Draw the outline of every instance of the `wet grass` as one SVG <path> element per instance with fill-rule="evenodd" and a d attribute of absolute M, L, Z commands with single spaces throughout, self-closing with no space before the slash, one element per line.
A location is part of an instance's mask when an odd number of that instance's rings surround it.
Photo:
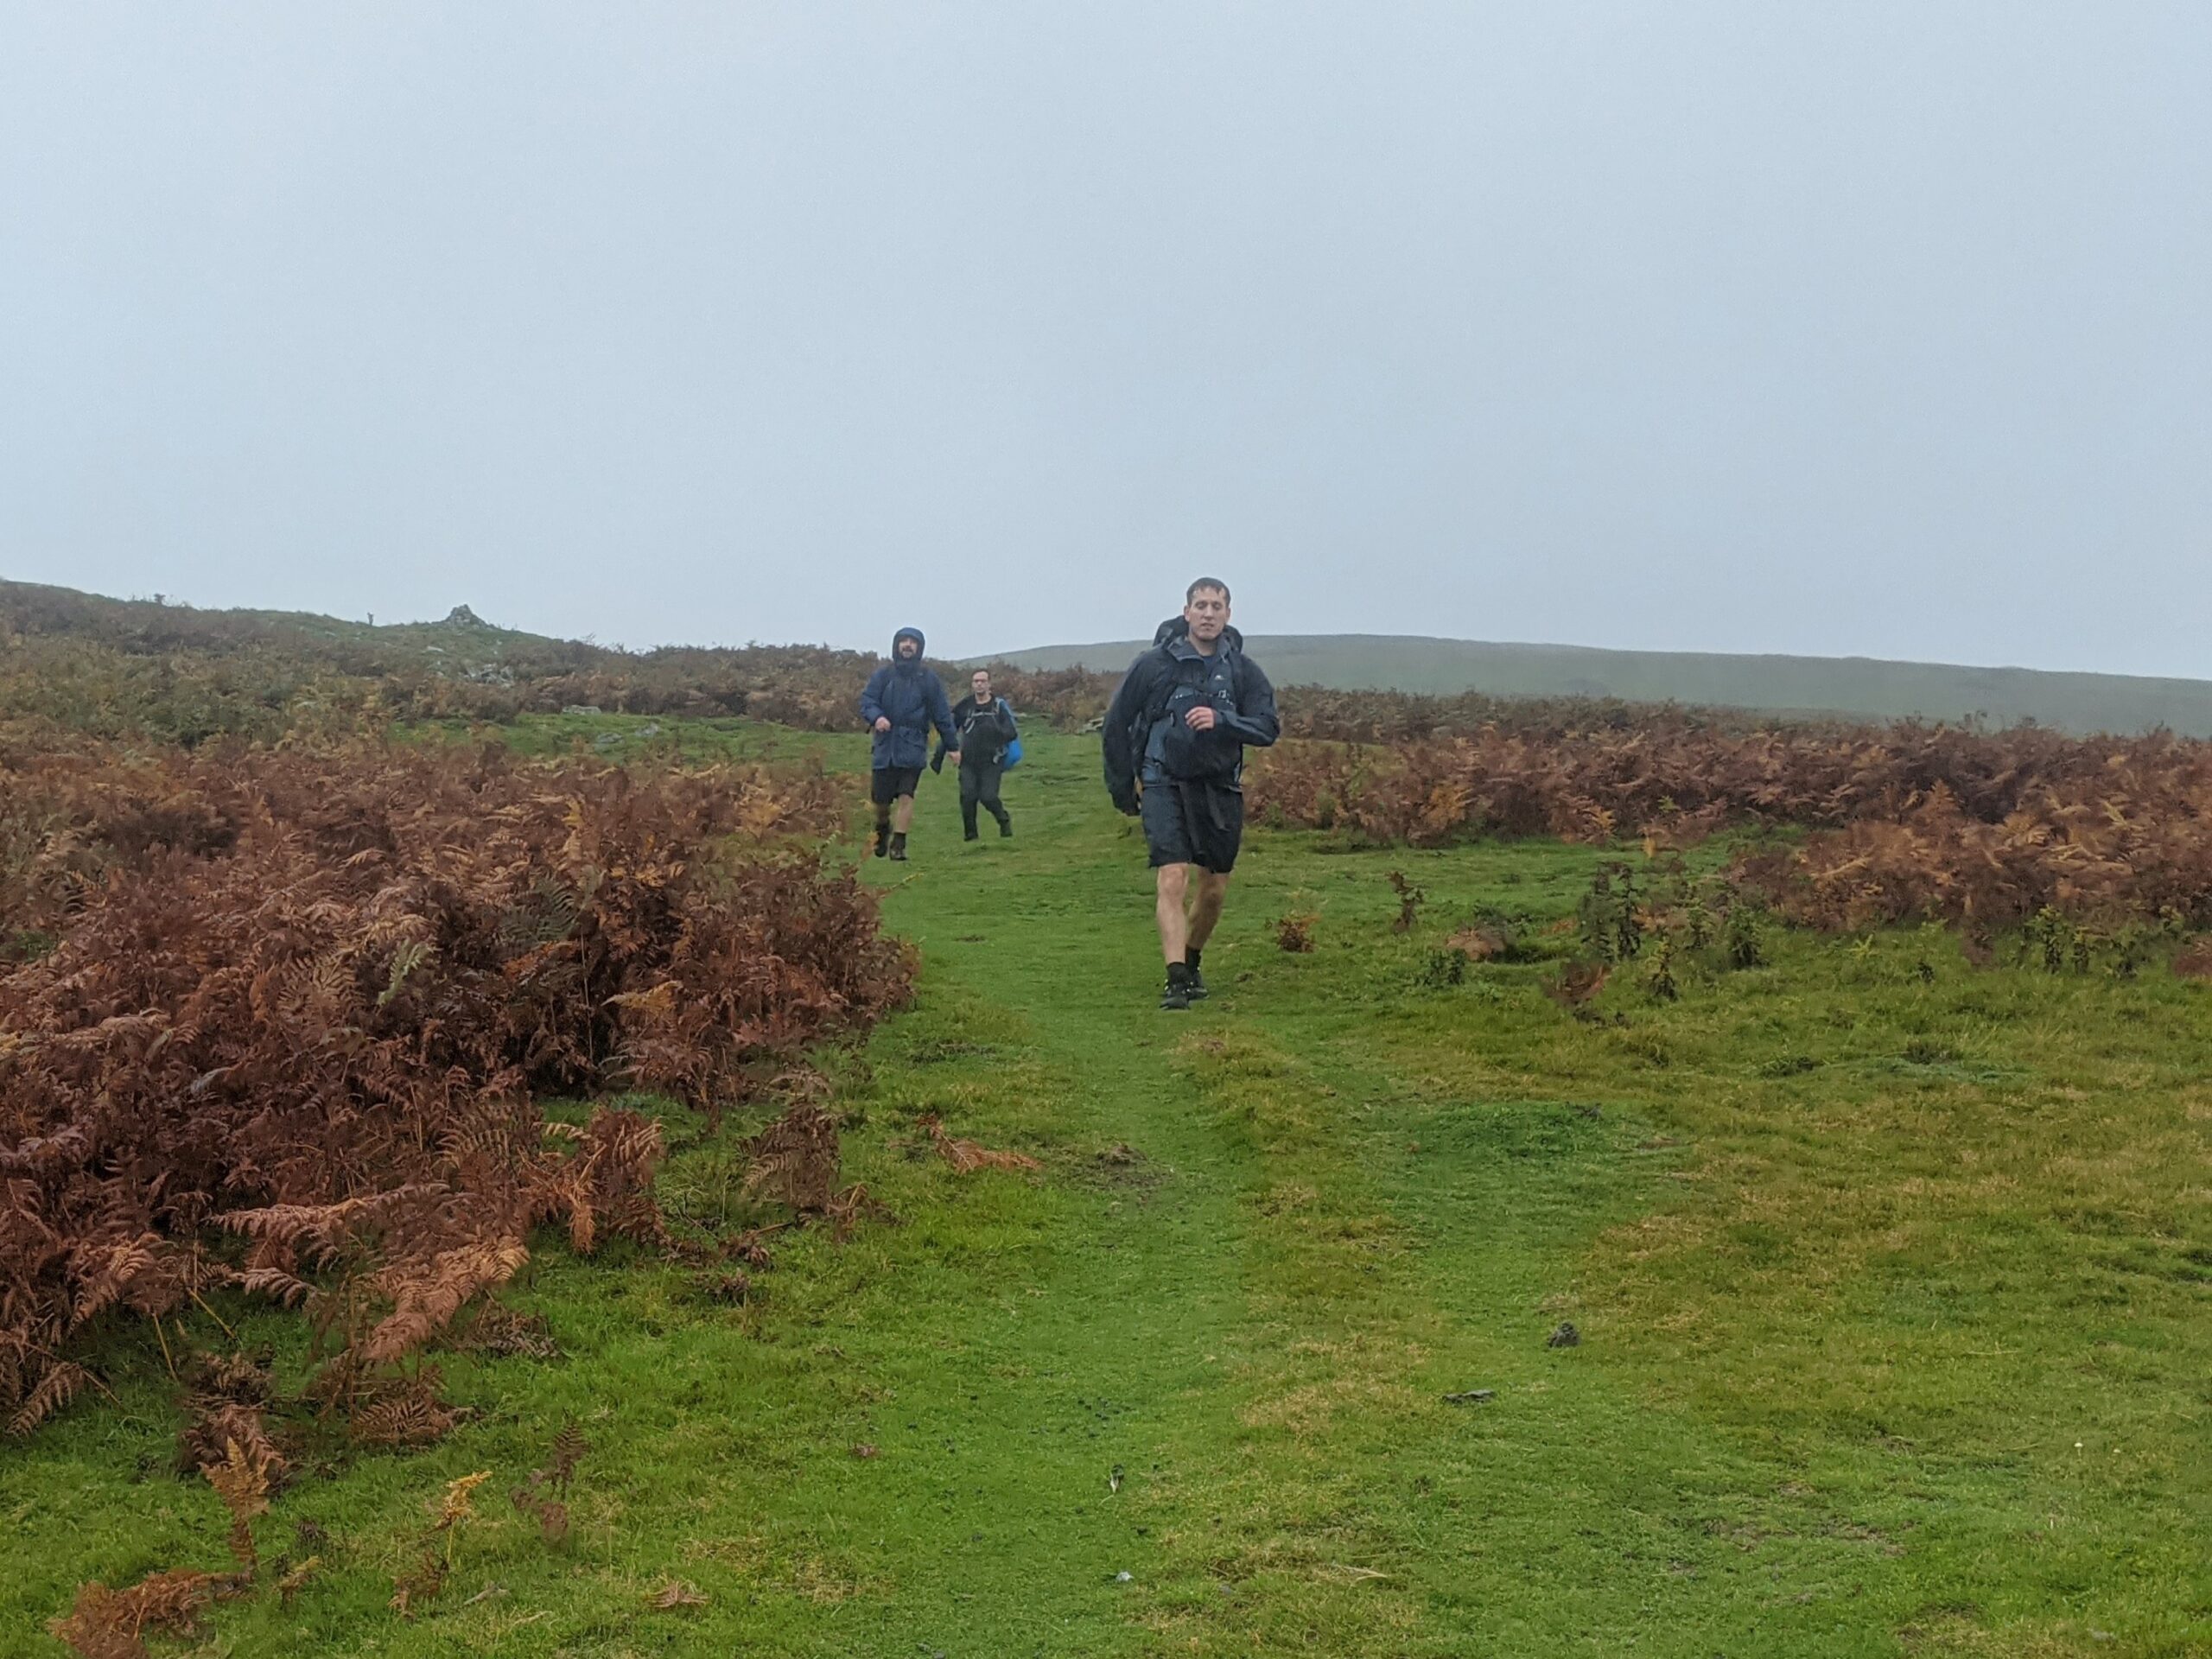
<path fill-rule="evenodd" d="M 1007 787 L 1018 836 L 963 846 L 949 782 L 926 779 L 912 864 L 866 866 L 925 962 L 918 1006 L 829 1065 L 848 1113 L 847 1167 L 898 1219 L 785 1236 L 742 1305 L 716 1300 L 696 1275 L 632 1253 L 578 1262 L 549 1240 L 513 1300 L 547 1315 L 564 1359 L 446 1360 L 449 1392 L 479 1415 L 444 1443 L 413 1455 L 333 1453 L 262 1522 L 270 1553 L 311 1519 L 325 1566 L 286 1609 L 267 1594 L 212 1615 L 213 1652 L 569 1654 L 2194 1654 L 2212 1646 L 2205 1377 L 2212 1373 L 2205 993 L 2154 971 L 2132 982 L 1967 967 L 1947 940 L 1903 931 L 1862 943 L 1771 932 L 1766 967 L 1685 960 L 1676 1001 L 1653 1000 L 1631 964 L 1578 1020 L 1542 994 L 1599 854 L 1542 843 L 1387 854 L 1258 832 L 1205 969 L 1217 995 L 1187 1017 L 1158 1013 L 1142 849 L 1103 801 L 1089 741 L 1040 737 Z M 224 1560 L 220 1506 L 172 1469 L 175 1415 L 160 1351 L 137 1335 L 108 1357 L 119 1406 L 88 1400 L 31 1442 L 0 1450 L 0 1638 L 24 1653 L 60 1651 L 35 1631 L 80 1580 Z M 572 718 L 524 725 L 526 746 L 805 752 L 854 765 L 858 746 L 743 727 Z M 446 1480 L 492 1469 L 445 1592 L 405 1619 L 386 1605 Z M 589 1435 L 568 1542 L 549 1548 L 503 1499 L 572 1414 Z M 664 1197 L 682 1215 L 741 1219 L 734 1124 L 672 1160 Z M 1033 1154 L 1041 1173 L 957 1174 L 927 1152 L 917 1122 L 933 1111 L 957 1133 Z M 1438 969 L 1444 939 L 1476 914 L 1518 916 L 1529 959 Z M 299 1363 L 297 1320 L 248 1313 L 238 1334 Z M 1395 868 L 1429 895 L 1411 932 L 1393 933 Z M 671 1577 L 697 1586 L 705 1606 L 658 1611 L 648 1599 Z M 1284 914 L 1313 915 L 1311 953 L 1275 947 Z"/>

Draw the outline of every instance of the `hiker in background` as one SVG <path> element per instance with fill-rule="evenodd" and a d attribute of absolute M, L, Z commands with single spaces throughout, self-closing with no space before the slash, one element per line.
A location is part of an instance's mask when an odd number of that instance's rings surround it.
<path fill-rule="evenodd" d="M 918 629 L 907 627 L 894 634 L 891 662 L 874 670 L 860 698 L 861 713 L 873 732 L 871 793 L 875 818 L 873 854 L 904 861 L 919 775 L 928 757 L 929 732 L 933 725 L 953 751 L 956 765 L 960 758 L 945 691 L 935 673 L 922 664 L 925 639 Z"/>
<path fill-rule="evenodd" d="M 1141 818 L 1155 878 L 1157 927 L 1167 971 L 1160 1007 L 1182 1010 L 1208 993 L 1200 971 L 1201 954 L 1219 918 L 1241 842 L 1243 812 L 1241 772 L 1243 747 L 1274 744 L 1280 730 L 1273 688 L 1260 668 L 1243 655 L 1242 635 L 1230 624 L 1230 591 L 1217 579 L 1202 577 L 1189 587 L 1184 613 L 1160 626 L 1153 647 L 1135 660 L 1113 698 L 1102 730 L 1105 782 L 1118 810 Z"/>
<path fill-rule="evenodd" d="M 970 694 L 951 707 L 951 721 L 958 742 L 950 756 L 957 765 L 964 841 L 978 840 L 977 811 L 979 804 L 996 821 L 1001 838 L 1012 836 L 1010 816 L 1001 802 L 1001 779 L 1009 762 L 1008 753 L 1018 739 L 1018 728 L 1013 712 L 1004 698 L 993 696 L 988 671 L 977 669 L 970 677 Z M 948 755 L 948 745 L 941 741 L 931 763 L 932 771 L 940 770 Z"/>

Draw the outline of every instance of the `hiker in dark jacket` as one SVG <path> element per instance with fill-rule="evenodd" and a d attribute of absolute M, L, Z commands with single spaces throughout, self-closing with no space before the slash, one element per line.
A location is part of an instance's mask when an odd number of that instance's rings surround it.
<path fill-rule="evenodd" d="M 977 810 L 979 803 L 996 820 L 1001 838 L 1012 836 L 1010 817 L 1000 799 L 1001 783 L 1007 750 L 1019 734 L 1014 714 L 1005 699 L 993 696 L 988 671 L 978 670 L 972 673 L 970 694 L 951 707 L 951 721 L 958 741 L 955 753 L 942 740 L 931 762 L 932 771 L 940 770 L 950 752 L 957 765 L 964 841 L 978 840 Z"/>
<path fill-rule="evenodd" d="M 957 742 L 944 690 L 934 672 L 922 664 L 925 640 L 920 630 L 908 627 L 894 634 L 892 662 L 874 670 L 860 698 L 861 714 L 873 731 L 871 795 L 875 814 L 874 855 L 904 861 L 919 774 L 927 759 L 929 732 L 933 725 L 957 753 Z"/>
<path fill-rule="evenodd" d="M 1135 659 L 1104 717 L 1103 741 L 1105 781 L 1116 808 L 1141 820 L 1156 880 L 1156 918 L 1167 973 L 1161 1007 L 1179 1010 L 1208 994 L 1200 972 L 1201 953 L 1220 917 L 1230 875 L 1240 849 L 1243 811 L 1240 771 L 1245 746 L 1272 746 L 1280 732 L 1273 688 L 1260 667 L 1243 655 L 1242 635 L 1230 625 L 1230 590 L 1217 579 L 1202 578 L 1190 585 L 1184 613 L 1160 625 L 1153 648 Z"/>

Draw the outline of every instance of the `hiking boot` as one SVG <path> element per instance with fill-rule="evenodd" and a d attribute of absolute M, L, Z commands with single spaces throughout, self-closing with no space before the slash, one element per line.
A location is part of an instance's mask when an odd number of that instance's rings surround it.
<path fill-rule="evenodd" d="M 895 861 L 907 861 L 906 837 L 904 833 L 895 833 L 891 836 L 887 857 Z"/>
<path fill-rule="evenodd" d="M 887 826 L 879 825 L 874 832 L 873 843 L 873 856 L 879 858 L 886 857 L 889 832 Z"/>
<path fill-rule="evenodd" d="M 1010 817 L 1001 819 L 999 823 L 999 832 L 1001 838 L 1010 838 L 1013 835 Z"/>
<path fill-rule="evenodd" d="M 969 842 L 976 842 L 979 838 L 979 832 L 972 828 L 963 831 L 963 841 Z"/>
<path fill-rule="evenodd" d="M 1173 963 L 1168 965 L 1166 982 L 1159 1007 L 1164 1010 L 1187 1010 L 1192 1003 L 1188 968 L 1185 963 Z"/>
<path fill-rule="evenodd" d="M 1186 949 L 1184 964 L 1187 973 L 1188 994 L 1192 1001 L 1203 1000 L 1210 995 L 1201 975 L 1201 951 L 1197 949 Z"/>

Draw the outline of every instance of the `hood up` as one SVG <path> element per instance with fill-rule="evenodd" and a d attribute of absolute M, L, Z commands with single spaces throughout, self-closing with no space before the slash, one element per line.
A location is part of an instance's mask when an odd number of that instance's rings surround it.
<path fill-rule="evenodd" d="M 1154 634 L 1154 644 L 1155 647 L 1165 646 L 1173 640 L 1186 636 L 1189 631 L 1188 620 L 1179 613 L 1161 623 Z M 1241 652 L 1243 645 L 1243 637 L 1234 624 L 1224 626 L 1222 637 L 1224 642 Z"/>
<path fill-rule="evenodd" d="M 899 642 L 908 638 L 913 639 L 918 646 L 912 663 L 918 666 L 927 649 L 923 632 L 917 627 L 901 627 L 893 636 L 891 656 L 893 664 L 901 664 L 906 661 L 899 657 L 898 649 Z"/>

